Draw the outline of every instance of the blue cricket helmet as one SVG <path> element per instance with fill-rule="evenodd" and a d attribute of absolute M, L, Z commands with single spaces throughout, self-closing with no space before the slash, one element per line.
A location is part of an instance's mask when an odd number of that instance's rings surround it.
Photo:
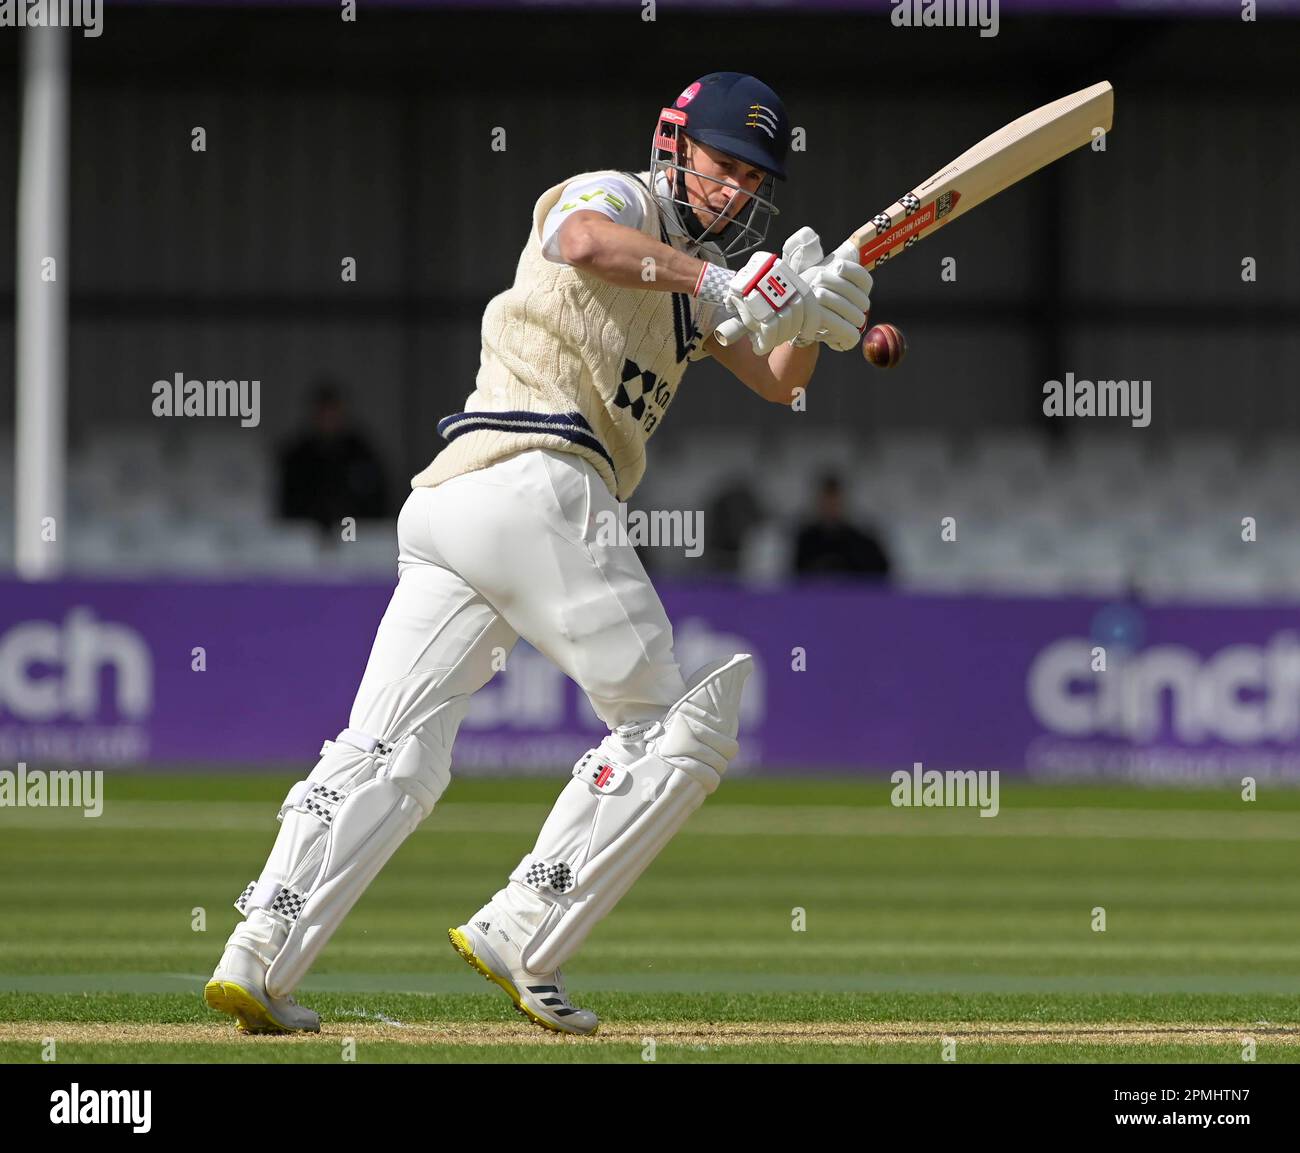
<path fill-rule="evenodd" d="M 783 179 L 786 175 L 784 163 L 788 148 L 790 125 L 783 103 L 771 88 L 753 76 L 735 72 L 716 72 L 701 78 L 686 88 L 671 107 L 686 112 L 687 120 L 683 130 L 691 137 Z"/>
<path fill-rule="evenodd" d="M 773 196 L 775 179 L 784 179 L 790 128 L 784 105 L 774 91 L 761 81 L 744 73 L 718 72 L 704 76 L 684 89 L 671 107 L 662 108 L 651 153 L 651 190 L 663 208 L 697 244 L 706 239 L 718 242 L 724 257 L 732 257 L 755 249 L 764 241 L 771 219 L 779 213 Z M 681 142 L 683 135 L 761 170 L 765 175 L 757 191 L 748 195 L 748 210 L 723 224 L 701 222 L 680 183 L 687 175 L 720 183 L 717 177 L 707 177 L 681 164 Z"/>

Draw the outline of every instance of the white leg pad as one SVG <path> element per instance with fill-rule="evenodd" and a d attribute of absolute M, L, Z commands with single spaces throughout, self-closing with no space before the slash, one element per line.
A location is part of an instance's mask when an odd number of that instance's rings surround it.
<path fill-rule="evenodd" d="M 416 728 L 389 743 L 349 730 L 323 746 L 320 761 L 306 780 L 298 782 L 290 791 L 280 811 L 281 829 L 263 873 L 235 904 L 248 916 L 230 940 L 257 953 L 269 965 L 265 985 L 271 996 L 288 996 L 297 986 L 351 908 L 398 847 L 430 813 L 450 781 L 451 747 L 470 698 L 462 696 L 447 700 Z"/>
<path fill-rule="evenodd" d="M 550 973 L 574 954 L 594 927 L 617 903 L 691 815 L 717 787 L 736 752 L 741 692 L 752 667 L 751 657 L 741 654 L 697 671 L 686 694 L 643 737 L 644 755 L 629 762 L 619 760 L 618 752 L 629 745 L 618 730 L 579 761 L 542 830 L 533 852 L 525 856 L 491 904 L 512 923 L 524 968 L 534 974 Z"/>

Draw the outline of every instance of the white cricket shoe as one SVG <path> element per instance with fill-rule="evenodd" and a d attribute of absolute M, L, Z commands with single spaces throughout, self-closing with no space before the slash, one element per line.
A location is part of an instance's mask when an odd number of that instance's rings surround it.
<path fill-rule="evenodd" d="M 320 1018 L 317 1013 L 298 1004 L 291 996 L 273 997 L 265 989 L 266 964 L 258 955 L 241 945 L 228 944 L 212 977 L 204 988 L 204 1000 L 213 1009 L 236 1018 L 239 1033 L 266 1034 L 320 1031 Z"/>
<path fill-rule="evenodd" d="M 517 1010 L 538 1026 L 554 1032 L 589 1035 L 597 1031 L 599 1020 L 594 1012 L 574 1007 L 568 998 L 562 974 L 558 969 L 544 976 L 531 975 L 518 964 L 517 950 L 508 936 L 499 926 L 496 931 L 503 937 L 495 948 L 489 937 L 492 932 L 491 907 L 471 922 L 448 930 L 449 939 L 458 953 L 488 980 L 498 985 L 509 995 Z M 513 958 L 514 964 L 507 961 L 507 957 Z"/>

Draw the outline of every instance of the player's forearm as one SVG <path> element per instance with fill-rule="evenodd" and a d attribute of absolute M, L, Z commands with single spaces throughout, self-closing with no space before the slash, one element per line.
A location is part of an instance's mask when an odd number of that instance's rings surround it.
<path fill-rule="evenodd" d="M 565 223 L 560 232 L 560 253 L 568 265 L 618 287 L 667 292 L 694 292 L 704 263 L 629 227 L 608 220 L 575 218 Z"/>
<path fill-rule="evenodd" d="M 769 354 L 767 362 L 772 378 L 763 395 L 772 402 L 789 405 L 793 402 L 795 390 L 806 388 L 813 374 L 821 346 L 819 341 L 804 347 L 796 347 L 790 343 L 780 345 Z"/>

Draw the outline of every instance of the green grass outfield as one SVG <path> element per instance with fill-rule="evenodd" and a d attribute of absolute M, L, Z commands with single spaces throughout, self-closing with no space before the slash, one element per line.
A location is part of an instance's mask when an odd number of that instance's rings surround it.
<path fill-rule="evenodd" d="M 565 969 L 571 995 L 603 1016 L 596 1038 L 554 1038 L 532 1027 L 453 953 L 444 934 L 487 899 L 530 845 L 563 780 L 459 780 L 362 899 L 298 994 L 325 1017 L 319 1038 L 242 1038 L 200 1002 L 200 989 L 237 917 L 230 903 L 258 872 L 276 831 L 275 812 L 293 777 L 108 775 L 101 818 L 64 810 L 0 808 L 0 1061 L 38 1061 L 49 1037 L 62 1061 L 338 1061 L 354 1052 L 356 1061 L 942 1061 L 947 1038 L 957 1061 L 1240 1061 L 1248 1038 L 1260 1063 L 1300 1060 L 1300 793 L 1266 785 L 1252 804 L 1231 787 L 1191 791 L 1003 785 L 1000 814 L 891 808 L 888 782 L 728 780 Z M 1095 906 L 1106 909 L 1106 932 L 1092 930 Z M 804 909 L 806 931 L 792 930 L 794 910 Z M 206 931 L 193 929 L 196 910 L 206 910 Z"/>

